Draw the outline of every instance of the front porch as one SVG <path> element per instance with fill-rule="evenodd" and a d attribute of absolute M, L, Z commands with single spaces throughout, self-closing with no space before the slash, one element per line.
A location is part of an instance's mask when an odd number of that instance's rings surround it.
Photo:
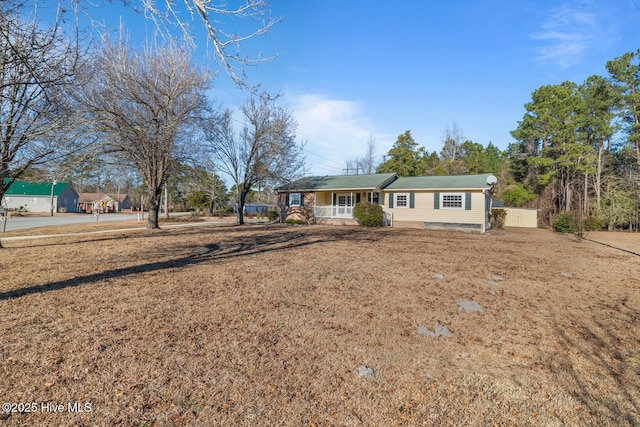
<path fill-rule="evenodd" d="M 339 192 L 315 192 L 314 218 L 320 219 L 354 220 L 353 215 L 353 210 L 356 204 L 362 200 L 366 200 L 373 203 L 379 203 L 379 192 L 373 192 L 359 191 Z"/>

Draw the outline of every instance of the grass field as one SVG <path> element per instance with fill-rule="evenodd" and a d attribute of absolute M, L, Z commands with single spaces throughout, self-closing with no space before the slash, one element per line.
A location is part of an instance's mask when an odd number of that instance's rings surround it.
<path fill-rule="evenodd" d="M 510 229 L 491 235 L 386 228 L 371 230 L 350 227 L 251 225 L 139 230 L 22 240 L 4 240 L 0 255 L 0 398 L 29 413 L 0 413 L 0 421 L 6 425 L 132 426 L 233 425 L 341 426 L 450 425 L 640 426 L 640 254 L 640 234 L 591 233 L 584 242 L 545 230 Z M 429 337 L 418 331 L 445 325 L 452 337 Z M 467 312 L 458 306 L 463 301 L 477 301 L 483 312 Z M 361 366 L 374 369 L 372 379 L 357 374 Z"/>

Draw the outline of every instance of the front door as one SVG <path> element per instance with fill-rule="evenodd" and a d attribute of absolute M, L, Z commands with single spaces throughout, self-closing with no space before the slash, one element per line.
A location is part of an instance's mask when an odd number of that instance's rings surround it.
<path fill-rule="evenodd" d="M 343 194 L 345 195 L 337 195 L 337 213 L 339 217 L 349 216 L 352 214 L 353 198 L 351 195 Z"/>

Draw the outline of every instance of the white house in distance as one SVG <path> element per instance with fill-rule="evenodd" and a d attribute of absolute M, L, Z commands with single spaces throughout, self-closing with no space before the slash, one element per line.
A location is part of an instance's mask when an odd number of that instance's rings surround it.
<path fill-rule="evenodd" d="M 121 194 L 91 193 L 80 193 L 79 196 L 78 211 L 86 213 L 92 213 L 96 211 L 103 213 L 116 212 L 131 209 L 130 200 L 128 194 Z"/>
<path fill-rule="evenodd" d="M 54 208 L 54 212 L 77 212 L 78 194 L 74 188 L 67 182 L 47 182 L 28 182 L 15 180 L 5 194 L 1 203 L 6 210 L 23 210 L 29 212 L 50 212 L 52 203 Z"/>
<path fill-rule="evenodd" d="M 353 207 L 363 199 L 382 206 L 387 224 L 396 227 L 406 227 L 432 229 L 451 229 L 485 233 L 490 227 L 491 201 L 493 187 L 497 180 L 492 174 L 444 176 L 399 177 L 395 174 L 369 174 L 365 175 L 320 176 L 303 178 L 279 189 L 279 204 L 283 209 L 286 217 L 319 223 L 342 224 L 355 224 L 353 217 Z"/>

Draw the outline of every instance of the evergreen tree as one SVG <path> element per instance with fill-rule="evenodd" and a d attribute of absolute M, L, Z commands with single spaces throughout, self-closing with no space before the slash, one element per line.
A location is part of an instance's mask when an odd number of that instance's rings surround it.
<path fill-rule="evenodd" d="M 414 141 L 409 129 L 403 134 L 399 135 L 397 140 L 388 152 L 386 161 L 379 166 L 376 171 L 378 173 L 387 173 L 392 172 L 396 173 L 400 176 L 419 176 L 423 174 L 424 166 L 425 149 L 422 147 L 418 147 L 418 143 Z"/>

